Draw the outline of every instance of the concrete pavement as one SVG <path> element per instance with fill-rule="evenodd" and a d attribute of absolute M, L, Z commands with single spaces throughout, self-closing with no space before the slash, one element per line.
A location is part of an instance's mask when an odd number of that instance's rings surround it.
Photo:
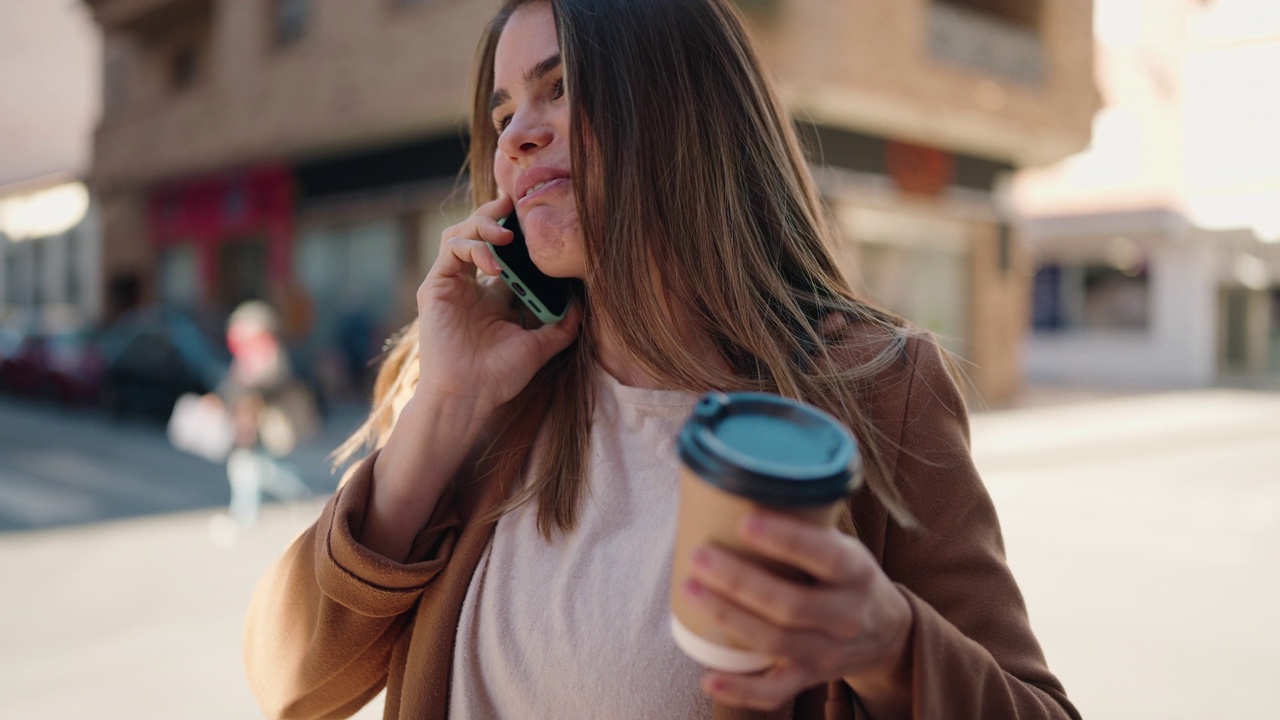
<path fill-rule="evenodd" d="M 227 548 L 215 543 L 209 525 L 225 508 L 229 494 L 224 468 L 171 449 L 161 429 L 144 423 L 115 420 L 99 414 L 7 400 L 0 400 L 0 566 L 4 572 L 4 591 L 0 593 L 0 718 L 149 718 L 259 718 L 239 667 L 239 643 L 243 612 L 253 583 L 293 537 L 310 523 L 336 482 L 326 455 L 361 421 L 363 407 L 338 406 L 320 436 L 288 458 L 316 493 L 316 500 L 289 505 L 267 504 L 260 524 Z M 358 717 L 381 717 L 372 708 Z"/>
<path fill-rule="evenodd" d="M 979 415 L 974 422 L 974 455 L 1000 512 L 1010 562 L 1026 597 L 1033 624 L 1051 663 L 1086 718 L 1175 720 L 1207 717 L 1265 719 L 1280 717 L 1280 704 L 1271 688 L 1280 674 L 1280 393 L 1255 393 L 1226 389 L 1102 399 L 1068 405 Z"/>
<path fill-rule="evenodd" d="M 976 415 L 973 422 L 974 453 L 1001 514 L 1009 557 L 1029 604 L 1032 621 L 1053 667 L 1088 719 L 1275 718 L 1280 712 L 1269 686 L 1280 673 L 1280 439 L 1280 394 L 1215 390 L 1086 400 Z M 0 718 L 254 718 L 259 716 L 243 682 L 238 644 L 246 599 L 257 577 L 319 510 L 315 502 L 267 508 L 262 524 L 225 549 L 209 542 L 210 509 L 62 529 L 0 534 L 0 566 L 5 572 L 5 590 L 0 595 Z M 376 702 L 357 717 L 381 717 Z"/>

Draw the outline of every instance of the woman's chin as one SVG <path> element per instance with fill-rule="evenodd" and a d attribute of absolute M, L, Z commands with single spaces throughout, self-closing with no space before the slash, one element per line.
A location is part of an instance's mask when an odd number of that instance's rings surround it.
<path fill-rule="evenodd" d="M 552 258 L 545 258 L 534 254 L 532 258 L 535 266 L 546 275 L 556 278 L 574 278 L 581 279 L 584 275 L 581 262 L 570 262 L 559 256 Z"/>
<path fill-rule="evenodd" d="M 541 233 L 541 228 L 526 228 L 526 240 L 532 261 L 543 273 L 553 277 L 581 277 L 584 271 L 584 262 L 580 239 L 558 232 Z"/>

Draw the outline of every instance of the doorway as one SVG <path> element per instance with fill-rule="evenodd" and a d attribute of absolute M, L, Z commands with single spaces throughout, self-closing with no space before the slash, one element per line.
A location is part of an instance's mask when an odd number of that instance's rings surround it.
<path fill-rule="evenodd" d="M 1258 290 L 1242 287 L 1225 287 L 1220 294 L 1220 374 L 1229 377 L 1261 378 L 1277 372 L 1277 350 L 1280 346 L 1274 321 L 1279 313 L 1275 291 L 1270 289 Z"/>
<path fill-rule="evenodd" d="M 267 259 L 267 244 L 264 237 L 251 237 L 227 242 L 218 248 L 218 263 L 217 300 L 225 312 L 229 312 L 243 302 L 256 299 L 265 300 L 268 296 Z"/>

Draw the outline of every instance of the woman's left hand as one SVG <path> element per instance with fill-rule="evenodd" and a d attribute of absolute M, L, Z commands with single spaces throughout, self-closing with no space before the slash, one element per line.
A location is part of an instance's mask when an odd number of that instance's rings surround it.
<path fill-rule="evenodd" d="M 834 528 L 821 528 L 785 515 L 762 512 L 746 517 L 737 529 L 746 547 L 764 556 L 803 570 L 815 579 L 814 584 L 802 584 L 781 578 L 737 555 L 712 545 L 695 549 L 692 575 L 682 589 L 688 599 L 743 645 L 779 659 L 769 671 L 753 676 L 711 672 L 703 678 L 703 689 L 716 700 L 727 705 L 764 710 L 777 709 L 805 689 L 843 677 L 877 715 L 898 715 L 909 709 L 909 644 L 913 623 L 912 609 L 862 544 Z"/>

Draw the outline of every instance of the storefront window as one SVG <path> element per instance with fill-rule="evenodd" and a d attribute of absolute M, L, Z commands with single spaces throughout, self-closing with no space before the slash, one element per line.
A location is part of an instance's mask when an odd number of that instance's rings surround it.
<path fill-rule="evenodd" d="M 195 249 L 190 245 L 181 245 L 168 248 L 159 255 L 159 296 L 162 304 L 188 309 L 194 308 L 198 300 L 199 281 Z"/>
<path fill-rule="evenodd" d="M 82 261 L 83 243 L 81 237 L 82 227 L 77 227 L 66 234 L 64 238 L 65 302 L 72 304 L 79 304 L 82 299 L 81 265 Z"/>
<path fill-rule="evenodd" d="M 1033 292 L 1033 325 L 1036 331 L 1089 330 L 1111 330 L 1146 331 L 1151 325 L 1150 285 L 1146 266 L 1121 270 L 1111 265 L 1095 264 L 1047 264 L 1040 267 L 1035 278 Z"/>
<path fill-rule="evenodd" d="M 301 40 L 306 33 L 311 8 L 309 0 L 275 0 L 273 7 L 273 32 L 275 44 L 279 47 L 289 46 Z"/>
<path fill-rule="evenodd" d="M 969 334 L 969 271 L 971 256 L 964 224 L 941 218 L 889 211 L 858 208 L 846 213 L 846 232 L 858 241 L 853 268 L 861 288 L 871 299 L 935 334 L 947 349 L 963 356 L 967 354 L 965 344 Z"/>
<path fill-rule="evenodd" d="M 295 270 L 314 306 L 314 326 L 307 354 L 323 353 L 340 354 L 349 372 L 365 364 L 378 352 L 381 342 L 391 330 L 395 292 L 402 273 L 400 228 L 395 222 L 379 222 L 345 228 L 321 229 L 304 232 L 297 249 Z"/>
<path fill-rule="evenodd" d="M 19 247 L 14 244 L 9 244 L 7 256 L 5 260 L 5 273 L 6 277 L 5 288 L 5 302 L 12 307 L 23 304 L 25 294 L 21 285 L 23 278 L 21 265 L 22 259 L 19 254 Z"/>
<path fill-rule="evenodd" d="M 948 349 L 958 352 L 967 332 L 966 314 L 967 298 L 965 275 L 967 255 L 942 249 L 868 244 L 863 248 L 862 259 L 864 273 L 869 292 L 874 299 L 920 326 L 934 332 Z"/>

